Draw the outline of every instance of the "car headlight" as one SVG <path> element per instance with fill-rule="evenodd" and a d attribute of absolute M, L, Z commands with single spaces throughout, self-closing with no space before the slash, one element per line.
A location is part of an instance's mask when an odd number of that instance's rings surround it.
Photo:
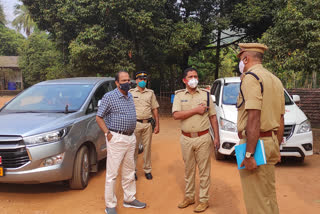
<path fill-rule="evenodd" d="M 31 145 L 29 146 L 44 144 L 51 143 L 59 141 L 64 137 L 65 137 L 68 131 L 68 128 L 63 128 L 61 129 L 55 130 L 53 131 L 40 134 L 32 136 L 26 137 L 23 139 L 26 145 Z"/>
<path fill-rule="evenodd" d="M 311 124 L 309 120 L 306 120 L 299 125 L 299 130 L 298 128 L 297 134 L 301 133 L 310 132 L 311 130 Z"/>
<path fill-rule="evenodd" d="M 220 118 L 220 128 L 223 130 L 233 132 L 237 132 L 237 127 L 236 123 L 234 123 L 230 121 Z"/>

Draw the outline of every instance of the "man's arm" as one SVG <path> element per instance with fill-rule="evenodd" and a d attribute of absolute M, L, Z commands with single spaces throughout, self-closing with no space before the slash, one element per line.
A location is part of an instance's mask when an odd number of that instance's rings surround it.
<path fill-rule="evenodd" d="M 181 111 L 175 111 L 173 114 L 173 118 L 176 120 L 183 120 L 188 118 L 196 114 L 198 114 L 203 115 L 206 111 L 209 108 L 205 105 L 202 104 L 197 107 L 189 110 Z"/>
<path fill-rule="evenodd" d="M 209 117 L 211 125 L 213 129 L 214 133 L 214 143 L 215 149 L 218 149 L 220 146 L 220 140 L 219 133 L 218 124 L 217 120 L 216 115 L 213 115 Z"/>
<path fill-rule="evenodd" d="M 247 110 L 248 114 L 248 119 L 246 129 L 247 142 L 246 151 L 252 153 L 256 152 L 255 151 L 256 145 L 260 135 L 260 119 L 261 111 L 259 110 L 253 109 L 249 109 Z M 248 158 L 245 158 L 240 167 L 244 166 L 248 170 L 253 170 L 257 168 L 256 160 L 252 157 Z"/>
<path fill-rule="evenodd" d="M 284 129 L 284 115 L 281 115 L 280 121 L 280 125 L 278 130 L 277 133 L 277 137 L 279 145 L 280 145 L 283 139 Z"/>
<path fill-rule="evenodd" d="M 105 133 L 108 133 L 107 137 L 108 139 L 108 141 L 110 141 L 112 137 L 112 135 L 109 131 L 105 123 L 104 119 L 98 116 L 96 116 L 96 121 L 101 130 Z"/>
<path fill-rule="evenodd" d="M 158 134 L 160 130 L 159 121 L 159 119 L 158 108 L 154 108 L 156 109 L 152 109 L 152 113 L 155 120 L 155 124 L 156 122 L 154 130 L 154 134 Z"/>

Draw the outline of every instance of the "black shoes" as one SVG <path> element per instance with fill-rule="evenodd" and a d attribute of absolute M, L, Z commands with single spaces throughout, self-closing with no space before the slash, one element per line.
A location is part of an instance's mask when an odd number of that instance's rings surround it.
<path fill-rule="evenodd" d="M 145 177 L 149 180 L 151 180 L 153 177 L 151 173 L 145 173 Z"/>

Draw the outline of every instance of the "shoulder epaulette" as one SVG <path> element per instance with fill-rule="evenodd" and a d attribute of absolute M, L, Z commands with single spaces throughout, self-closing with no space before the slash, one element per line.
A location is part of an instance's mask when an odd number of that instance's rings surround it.
<path fill-rule="evenodd" d="M 179 89 L 181 90 L 177 90 L 176 89 L 175 94 L 177 94 L 181 92 L 185 91 L 185 89 Z"/>

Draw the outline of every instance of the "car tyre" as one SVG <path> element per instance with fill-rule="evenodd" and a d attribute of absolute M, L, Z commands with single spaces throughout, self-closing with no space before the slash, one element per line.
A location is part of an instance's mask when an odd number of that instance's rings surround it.
<path fill-rule="evenodd" d="M 73 175 L 71 180 L 69 180 L 69 185 L 71 189 L 85 189 L 88 184 L 89 177 L 90 165 L 89 152 L 87 147 L 86 146 L 82 146 L 77 153 L 73 169 Z"/>

